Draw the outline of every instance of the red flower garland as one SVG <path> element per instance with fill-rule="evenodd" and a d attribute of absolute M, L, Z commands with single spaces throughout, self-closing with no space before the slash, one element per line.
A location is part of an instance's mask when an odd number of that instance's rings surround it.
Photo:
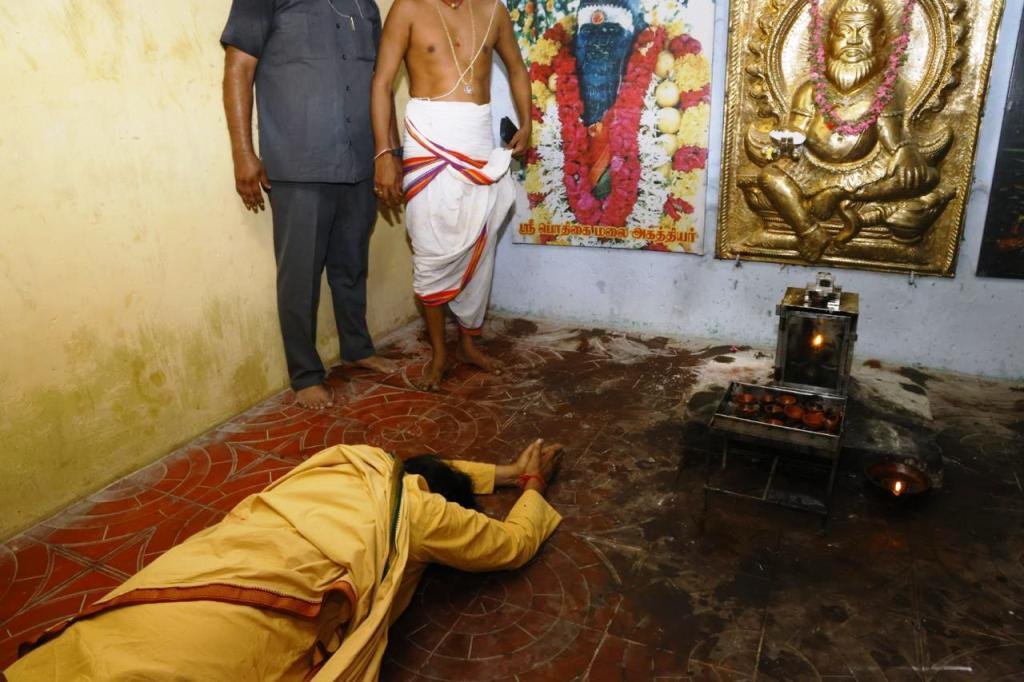
<path fill-rule="evenodd" d="M 557 78 L 555 95 L 559 108 L 565 162 L 563 172 L 570 206 L 579 222 L 596 225 L 624 226 L 636 202 L 640 175 L 638 131 L 646 93 L 651 81 L 657 57 L 665 41 L 666 33 L 662 27 L 648 27 L 640 33 L 629 61 L 618 97 L 603 119 L 610 129 L 612 187 L 608 196 L 602 201 L 594 196 L 584 159 L 590 145 L 590 136 L 582 122 L 583 108 L 576 69 L 576 60 L 570 49 L 571 39 L 560 25 L 555 25 L 547 37 L 561 43 L 562 47 L 551 63 Z M 535 75 L 542 76 L 539 67 Z"/>

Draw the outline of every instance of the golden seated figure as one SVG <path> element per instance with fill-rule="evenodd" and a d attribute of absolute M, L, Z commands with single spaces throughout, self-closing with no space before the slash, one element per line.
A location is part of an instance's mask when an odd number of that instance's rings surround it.
<path fill-rule="evenodd" d="M 755 64 L 744 69 L 750 81 L 743 146 L 745 157 L 734 178 L 746 204 L 760 220 L 760 229 L 746 232 L 741 252 L 767 253 L 788 252 L 812 264 L 827 256 L 842 260 L 851 244 L 856 243 L 856 259 L 870 253 L 872 260 L 889 261 L 921 242 L 957 193 L 955 183 L 943 182 L 942 163 L 954 142 L 954 131 L 927 111 L 940 109 L 945 91 L 956 85 L 957 65 L 946 57 L 958 47 L 939 31 L 941 16 L 927 7 L 921 8 L 927 30 L 911 29 L 913 3 L 878 0 L 836 0 L 819 10 L 816 2 L 769 3 L 777 14 L 760 19 L 761 37 L 747 46 Z M 908 55 L 916 62 L 911 69 L 903 68 Z M 792 39 L 789 30 L 807 37 Z M 806 21 L 808 4 L 812 20 Z"/>
<path fill-rule="evenodd" d="M 918 142 L 907 128 L 904 89 L 889 75 L 896 70 L 888 68 L 892 48 L 887 49 L 887 15 L 879 0 L 843 0 L 834 6 L 822 44 L 824 54 L 823 73 L 815 73 L 795 90 L 784 130 L 769 138 L 769 145 L 758 144 L 758 130 L 752 126 L 748 147 L 752 160 L 765 163 L 758 176 L 738 179 L 749 206 L 769 222 L 776 216 L 797 235 L 797 250 L 806 261 L 817 262 L 834 241 L 838 247 L 859 235 L 865 227 L 885 227 L 896 241 L 914 243 L 921 239 L 954 194 L 940 187 L 937 164 L 948 149 L 952 136 L 947 130 L 934 139 Z M 822 95 L 831 106 L 826 110 L 822 105 Z M 782 138 L 784 150 L 775 143 Z"/>

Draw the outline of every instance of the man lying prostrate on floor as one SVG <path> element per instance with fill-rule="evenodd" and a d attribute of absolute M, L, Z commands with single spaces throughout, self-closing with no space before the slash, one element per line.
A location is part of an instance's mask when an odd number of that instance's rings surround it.
<path fill-rule="evenodd" d="M 529 561 L 562 518 L 542 497 L 561 447 L 537 440 L 508 465 L 449 462 L 428 455 L 402 461 L 375 447 L 338 445 L 321 451 L 260 493 L 248 497 L 217 524 L 173 548 L 77 618 L 63 625 L 6 671 L 8 680 L 303 680 L 377 680 L 389 627 L 406 607 L 427 564 L 434 562 L 469 571 L 515 569 Z M 524 491 L 503 522 L 477 511 L 473 493 L 491 493 L 496 485 L 519 485 Z"/>

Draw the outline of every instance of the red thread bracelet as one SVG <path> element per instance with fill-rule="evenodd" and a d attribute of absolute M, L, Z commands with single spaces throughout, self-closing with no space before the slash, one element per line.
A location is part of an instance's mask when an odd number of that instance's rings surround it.
<path fill-rule="evenodd" d="M 526 484 L 532 479 L 535 479 L 541 482 L 541 484 L 546 486 L 546 482 L 544 478 L 536 474 L 524 473 L 519 476 L 517 480 L 518 485 L 521 489 L 525 489 Z"/>

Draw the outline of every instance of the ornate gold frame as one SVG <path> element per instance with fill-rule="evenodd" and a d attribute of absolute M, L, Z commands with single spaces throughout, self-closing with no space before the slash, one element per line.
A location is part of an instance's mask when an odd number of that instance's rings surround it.
<path fill-rule="evenodd" d="M 937 215 L 911 239 L 884 225 L 867 225 L 846 242 L 832 241 L 819 260 L 810 260 L 799 252 L 796 231 L 780 217 L 758 186 L 758 173 L 771 153 L 768 132 L 786 127 L 793 90 L 807 77 L 810 15 L 808 0 L 753 0 L 730 3 L 726 112 L 716 256 L 722 258 L 953 276 L 962 231 L 965 205 L 969 197 L 979 123 L 1003 0 L 973 4 L 962 0 L 917 0 L 913 9 L 911 43 L 900 79 L 906 83 L 905 124 L 909 136 L 938 171 L 943 199 L 932 215 Z M 837 219 L 822 220 L 821 225 L 833 239 L 843 228 Z M 837 0 L 822 0 L 822 12 L 828 15 Z M 894 11 L 892 0 L 880 0 L 891 18 Z"/>

